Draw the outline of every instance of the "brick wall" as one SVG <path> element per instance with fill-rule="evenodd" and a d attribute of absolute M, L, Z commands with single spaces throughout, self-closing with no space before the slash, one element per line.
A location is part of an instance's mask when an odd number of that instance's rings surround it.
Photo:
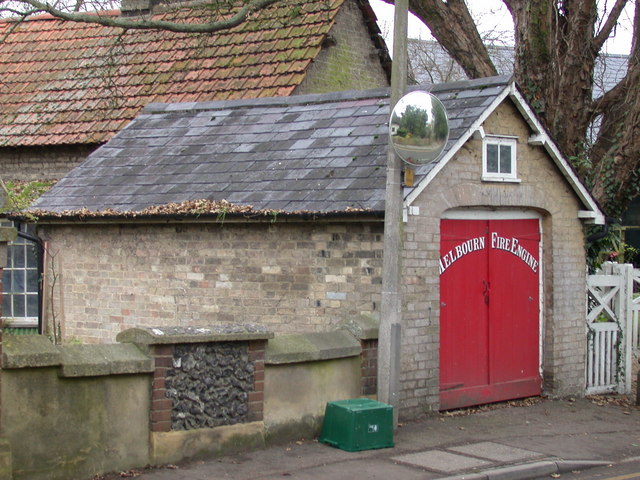
<path fill-rule="evenodd" d="M 362 349 L 361 358 L 361 394 L 365 396 L 377 394 L 378 346 L 378 339 L 368 339 L 366 340 L 361 340 Z"/>
<path fill-rule="evenodd" d="M 252 362 L 254 366 L 254 382 L 253 391 L 249 393 L 249 421 L 262 421 L 264 416 L 264 391 L 265 369 L 265 363 L 266 341 L 254 341 L 249 344 L 249 362 Z"/>
<path fill-rule="evenodd" d="M 362 13 L 356 1 L 350 0 L 345 2 L 337 17 L 334 25 L 321 51 L 314 61 L 301 85 L 295 90 L 295 94 L 321 93 L 348 90 L 362 90 L 389 86 L 389 80 L 381 64 L 378 52 L 370 39 L 370 34 L 364 22 Z"/>
<path fill-rule="evenodd" d="M 168 370 L 173 367 L 173 359 L 174 345 L 156 345 L 151 350 L 151 356 L 153 357 L 155 368 L 152 383 L 152 393 L 150 419 L 151 429 L 152 432 L 167 432 L 171 430 L 171 426 L 172 400 L 166 394 L 166 379 Z"/>
<path fill-rule="evenodd" d="M 0 148 L 0 176 L 6 180 L 22 180 L 26 181 L 39 180 L 53 180 L 60 179 L 76 166 L 83 161 L 96 146 L 73 145 L 59 147 L 55 146 L 39 147 Z"/>
<path fill-rule="evenodd" d="M 404 317 L 401 401 L 406 415 L 436 408 L 439 400 L 439 222 L 445 211 L 458 207 L 487 207 L 495 205 L 520 209 L 533 209 L 542 214 L 543 244 L 543 295 L 544 339 L 543 364 L 546 390 L 555 395 L 579 394 L 584 387 L 585 317 L 585 260 L 582 224 L 577 218 L 579 203 L 572 190 L 559 176 L 559 172 L 540 147 L 532 147 L 527 144 L 529 130 L 508 100 L 484 123 L 486 134 L 518 135 L 518 175 L 522 182 L 518 184 L 481 183 L 481 140 L 470 140 L 427 188 L 414 204 L 420 207 L 420 215 L 411 217 L 405 226 L 404 289 Z"/>
<path fill-rule="evenodd" d="M 192 225 L 117 225 L 65 227 L 41 227 L 41 232 L 48 241 L 57 279 L 54 299 L 56 320 L 61 321 L 63 337 L 69 339 L 76 337 L 89 342 L 112 342 L 119 331 L 136 326 L 196 326 L 217 323 L 260 323 L 277 333 L 324 331 L 351 316 L 377 312 L 381 287 L 382 223 L 313 224 L 309 223 L 233 224 L 228 219 L 224 223 Z"/>

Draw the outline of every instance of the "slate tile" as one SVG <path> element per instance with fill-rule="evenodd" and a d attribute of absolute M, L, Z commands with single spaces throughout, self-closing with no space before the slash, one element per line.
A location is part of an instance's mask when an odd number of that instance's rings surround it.
<path fill-rule="evenodd" d="M 333 179 L 325 186 L 329 190 L 338 190 L 347 189 L 351 188 L 354 180 L 350 178 L 336 178 L 338 179 Z"/>
<path fill-rule="evenodd" d="M 333 149 L 329 147 L 325 148 L 318 148 L 314 145 L 307 151 L 308 153 L 307 158 L 311 160 L 320 159 L 325 159 L 331 156 L 331 153 Z"/>
<path fill-rule="evenodd" d="M 298 202 L 292 202 L 285 200 L 274 200 L 267 202 L 262 202 L 254 204 L 255 209 L 271 210 L 292 211 L 296 210 L 295 206 Z"/>
<path fill-rule="evenodd" d="M 308 158 L 309 154 L 309 151 L 304 149 L 290 149 L 285 151 L 281 151 L 280 155 L 282 159 L 289 161 L 304 159 Z"/>
<path fill-rule="evenodd" d="M 201 163 L 195 166 L 194 167 L 192 172 L 196 174 L 203 175 L 213 175 L 226 172 L 230 170 L 232 166 L 231 162 L 220 161 L 216 162 Z"/>
<path fill-rule="evenodd" d="M 324 147 L 329 147 L 332 145 L 333 139 L 326 136 L 318 135 L 315 139 L 313 143 L 311 143 L 310 148 L 317 149 L 326 148 Z M 314 137 L 312 134 L 312 138 Z"/>
<path fill-rule="evenodd" d="M 382 133 L 379 127 L 375 125 L 364 125 L 355 128 L 352 133 L 353 136 L 373 136 Z"/>
<path fill-rule="evenodd" d="M 306 139 L 301 139 L 296 141 L 290 148 L 295 150 L 296 149 L 301 149 L 308 150 L 310 146 L 314 143 L 315 140 L 310 138 L 304 138 Z"/>
<path fill-rule="evenodd" d="M 352 125 L 354 121 L 354 118 L 350 116 L 343 116 L 336 118 L 335 119 L 335 115 L 334 116 L 331 120 L 332 120 L 332 127 L 337 128 L 341 128 L 348 127 Z"/>
<path fill-rule="evenodd" d="M 370 194 L 369 190 L 365 185 L 362 189 L 357 187 L 354 182 L 349 190 L 334 191 L 331 196 L 331 199 L 337 202 L 343 201 L 350 202 L 357 202 L 361 204 L 369 199 Z"/>
<path fill-rule="evenodd" d="M 362 136 L 357 136 L 353 137 L 350 146 L 357 146 L 370 145 L 377 139 L 375 135 L 366 135 Z"/>
<path fill-rule="evenodd" d="M 335 157 L 329 162 L 329 166 L 332 167 L 346 167 L 350 165 L 353 159 L 353 157 Z"/>

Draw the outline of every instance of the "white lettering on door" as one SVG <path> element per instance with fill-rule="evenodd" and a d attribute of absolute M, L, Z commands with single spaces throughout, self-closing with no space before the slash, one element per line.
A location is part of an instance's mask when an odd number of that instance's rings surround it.
<path fill-rule="evenodd" d="M 455 262 L 466 255 L 485 248 L 485 236 L 480 236 L 468 240 L 456 246 L 440 258 L 439 264 L 440 274 L 441 274 Z"/>
<path fill-rule="evenodd" d="M 509 252 L 519 258 L 535 273 L 538 271 L 539 263 L 530 252 L 520 244 L 518 239 L 514 237 L 509 238 L 499 236 L 497 232 L 491 232 L 491 249 L 496 249 Z M 476 251 L 485 249 L 485 236 L 480 236 L 468 240 L 455 246 L 439 259 L 439 270 L 441 274 L 457 261 L 463 257 Z"/>
<path fill-rule="evenodd" d="M 491 248 L 507 251 L 519 258 L 532 269 L 533 273 L 537 273 L 539 264 L 538 260 L 535 259 L 531 253 L 527 251 L 524 247 L 520 245 L 518 239 L 514 237 L 510 238 L 500 237 L 497 232 L 491 232 Z"/>

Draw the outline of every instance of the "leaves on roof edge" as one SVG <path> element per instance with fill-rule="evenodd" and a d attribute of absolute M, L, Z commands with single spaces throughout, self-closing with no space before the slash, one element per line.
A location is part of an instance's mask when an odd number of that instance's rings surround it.
<path fill-rule="evenodd" d="M 357 213 L 374 212 L 370 209 L 351 207 L 347 207 L 343 210 L 337 210 L 329 212 L 307 211 L 289 211 L 273 209 L 267 210 L 256 210 L 250 205 L 241 205 L 233 204 L 225 200 L 215 201 L 200 199 L 147 207 L 143 210 L 133 211 L 120 211 L 110 208 L 98 211 L 94 211 L 86 208 L 60 211 L 60 212 L 34 208 L 28 210 L 29 215 L 34 217 L 57 218 L 97 219 L 104 218 L 125 218 L 130 219 L 135 218 L 169 216 L 181 215 L 188 216 L 209 216 L 214 215 L 222 219 L 227 215 L 243 215 L 247 217 L 287 215 L 325 215 L 333 213 Z"/>

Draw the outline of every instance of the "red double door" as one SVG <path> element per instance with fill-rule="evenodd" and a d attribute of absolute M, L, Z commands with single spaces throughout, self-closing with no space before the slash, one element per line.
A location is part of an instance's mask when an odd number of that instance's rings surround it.
<path fill-rule="evenodd" d="M 440 295 L 440 402 L 442 410 L 538 395 L 542 392 L 539 367 L 540 333 L 539 298 L 540 261 L 539 256 L 540 230 L 538 219 L 506 220 L 447 220 L 441 220 Z"/>

